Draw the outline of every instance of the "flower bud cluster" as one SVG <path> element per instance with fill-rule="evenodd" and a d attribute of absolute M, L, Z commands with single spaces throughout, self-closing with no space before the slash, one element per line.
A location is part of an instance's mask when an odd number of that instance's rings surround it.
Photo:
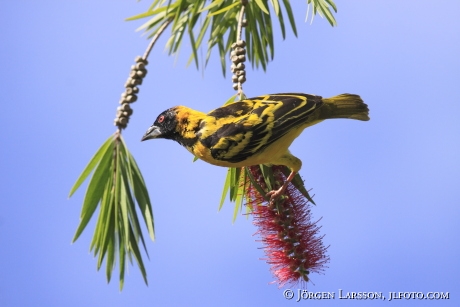
<path fill-rule="evenodd" d="M 232 50 L 230 56 L 231 62 L 232 60 L 231 70 L 233 73 L 232 80 L 234 89 L 238 91 L 239 84 L 243 84 L 246 80 L 245 64 L 244 63 L 246 60 L 246 47 L 245 49 L 246 44 L 244 40 L 240 40 L 232 44 Z"/>
<path fill-rule="evenodd" d="M 126 128 L 129 121 L 129 117 L 132 115 L 133 111 L 129 105 L 137 100 L 137 95 L 139 91 L 138 85 L 141 85 L 143 80 L 147 73 L 146 65 L 148 64 L 148 61 L 138 55 L 135 59 L 136 64 L 131 66 L 131 70 L 128 78 L 125 84 L 125 91 L 126 92 L 122 93 L 120 101 L 119 100 L 120 105 L 117 109 L 116 117 L 113 123 L 120 128 Z"/>

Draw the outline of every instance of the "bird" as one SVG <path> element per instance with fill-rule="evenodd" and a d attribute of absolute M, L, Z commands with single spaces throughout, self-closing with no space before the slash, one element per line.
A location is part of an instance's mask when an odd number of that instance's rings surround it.
<path fill-rule="evenodd" d="M 206 113 L 195 110 L 185 106 L 176 106 L 168 109 L 158 115 L 155 121 L 142 137 L 141 141 L 153 139 L 167 139 L 176 141 L 196 157 L 210 164 L 223 167 L 247 167 L 260 164 L 271 165 L 284 165 L 290 169 L 290 174 L 279 189 L 270 191 L 265 195 L 273 201 L 283 194 L 289 184 L 302 167 L 302 161 L 291 153 L 289 148 L 293 141 L 301 134 L 304 129 L 327 119 L 344 118 L 366 121 L 370 120 L 368 107 L 358 95 L 352 94 L 343 94 L 328 98 L 323 98 L 317 95 L 298 93 L 279 93 L 259 96 L 230 103 Z"/>

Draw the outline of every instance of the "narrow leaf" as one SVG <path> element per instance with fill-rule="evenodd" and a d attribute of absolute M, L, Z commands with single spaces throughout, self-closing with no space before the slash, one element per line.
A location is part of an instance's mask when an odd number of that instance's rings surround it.
<path fill-rule="evenodd" d="M 107 246 L 107 253 L 106 268 L 106 272 L 107 282 L 110 282 L 113 269 L 114 269 L 115 263 L 115 243 L 113 238 L 114 234 L 114 233 L 109 235 L 109 242 Z"/>
<path fill-rule="evenodd" d="M 250 173 L 249 168 L 245 167 L 245 170 L 247 175 L 251 182 L 251 183 L 256 189 L 263 198 L 267 201 L 270 199 L 266 196 L 267 192 L 268 191 L 264 191 L 261 186 L 257 183 L 251 172 Z"/>
<path fill-rule="evenodd" d="M 113 136 L 110 136 L 97 151 L 83 171 L 71 189 L 71 190 L 68 197 L 70 198 L 74 193 L 86 179 L 88 176 L 98 164 L 101 160 L 104 155 L 107 151 L 112 149 L 113 141 Z"/>
<path fill-rule="evenodd" d="M 279 15 L 280 11 L 280 8 L 278 0 L 270 0 L 272 4 L 276 15 Z"/>
<path fill-rule="evenodd" d="M 292 183 L 302 194 L 304 196 L 313 204 L 316 205 L 312 198 L 310 196 L 304 185 L 304 182 L 301 177 L 299 173 L 297 173 L 294 177 L 292 181 Z M 291 170 L 287 167 L 285 166 L 281 169 L 286 178 L 290 175 Z"/>
<path fill-rule="evenodd" d="M 265 14 L 269 14 L 269 12 L 267 8 L 265 6 L 262 0 L 255 0 L 255 1 L 257 5 Z M 255 14 L 257 14 L 256 12 Z"/>
<path fill-rule="evenodd" d="M 241 2 L 237 1 L 232 4 L 226 7 L 208 14 L 207 16 L 208 18 L 213 16 L 218 15 L 227 11 L 240 4 L 240 3 Z"/>
<path fill-rule="evenodd" d="M 132 186 L 137 203 L 142 214 L 149 233 L 149 235 L 153 242 L 155 237 L 154 232 L 154 228 L 153 213 L 151 204 L 148 192 L 143 177 L 137 164 L 134 158 L 131 154 L 127 149 L 125 144 L 123 138 L 121 138 L 124 150 L 126 150 L 126 154 L 129 164 L 129 172 L 132 177 Z"/>
<path fill-rule="evenodd" d="M 228 193 L 229 188 L 230 186 L 231 172 L 231 168 L 228 168 L 226 177 L 222 194 L 218 210 L 220 211 L 222 207 L 225 200 L 225 198 Z"/>
<path fill-rule="evenodd" d="M 291 8 L 289 0 L 283 0 L 284 5 L 291 25 L 291 27 L 296 37 L 297 35 L 297 28 L 296 30 L 295 20 L 293 15 L 292 8 Z"/>
<path fill-rule="evenodd" d="M 111 171 L 110 173 L 112 159 L 113 155 L 113 149 L 110 145 L 104 154 L 89 183 L 85 197 L 81 213 L 81 217 L 79 225 L 72 241 L 75 242 L 78 238 L 87 225 L 89 221 L 94 213 L 97 206 L 103 195 L 109 187 L 106 183 L 110 180 Z M 113 141 L 109 143 L 113 146 Z"/>
<path fill-rule="evenodd" d="M 139 248 L 138 248 L 137 244 L 132 244 L 131 247 L 131 249 L 134 255 L 134 257 L 139 267 L 143 277 L 145 284 L 148 285 L 147 276 L 147 275 L 142 258 L 140 252 Z M 132 243 L 135 239 L 134 234 L 131 230 L 130 232 L 130 240 Z"/>
<path fill-rule="evenodd" d="M 140 14 L 130 17 L 125 19 L 125 21 L 131 21 L 148 17 L 153 16 L 166 11 L 168 10 L 168 7 L 166 6 L 164 6 L 154 10 L 150 10 Z M 175 8 L 175 5 L 171 5 L 169 8 Z"/>
<path fill-rule="evenodd" d="M 118 237 L 119 245 L 119 287 L 120 291 L 122 290 L 124 285 L 124 281 L 126 261 L 126 251 L 127 245 L 124 244 L 123 236 L 121 232 L 120 232 Z M 124 236 L 128 236 L 127 232 Z"/>
<path fill-rule="evenodd" d="M 214 0 L 216 1 L 212 1 L 211 4 L 203 8 L 199 11 L 200 13 L 213 8 L 220 5 L 225 1 L 223 0 Z"/>

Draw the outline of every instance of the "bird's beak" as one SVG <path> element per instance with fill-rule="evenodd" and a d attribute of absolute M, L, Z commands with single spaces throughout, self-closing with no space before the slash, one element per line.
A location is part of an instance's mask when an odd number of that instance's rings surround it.
<path fill-rule="evenodd" d="M 159 127 L 155 126 L 151 126 L 146 132 L 142 138 L 141 141 L 150 140 L 148 139 L 153 139 L 157 138 L 161 136 L 161 132 Z"/>

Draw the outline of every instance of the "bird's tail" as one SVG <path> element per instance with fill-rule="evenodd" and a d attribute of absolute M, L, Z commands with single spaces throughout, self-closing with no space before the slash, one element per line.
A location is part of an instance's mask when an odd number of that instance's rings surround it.
<path fill-rule="evenodd" d="M 352 94 L 343 94 L 328 98 L 323 98 L 324 105 L 320 108 L 321 112 L 320 119 L 341 118 L 347 118 L 365 121 L 369 121 L 369 111 L 368 107 L 358 95 Z"/>

